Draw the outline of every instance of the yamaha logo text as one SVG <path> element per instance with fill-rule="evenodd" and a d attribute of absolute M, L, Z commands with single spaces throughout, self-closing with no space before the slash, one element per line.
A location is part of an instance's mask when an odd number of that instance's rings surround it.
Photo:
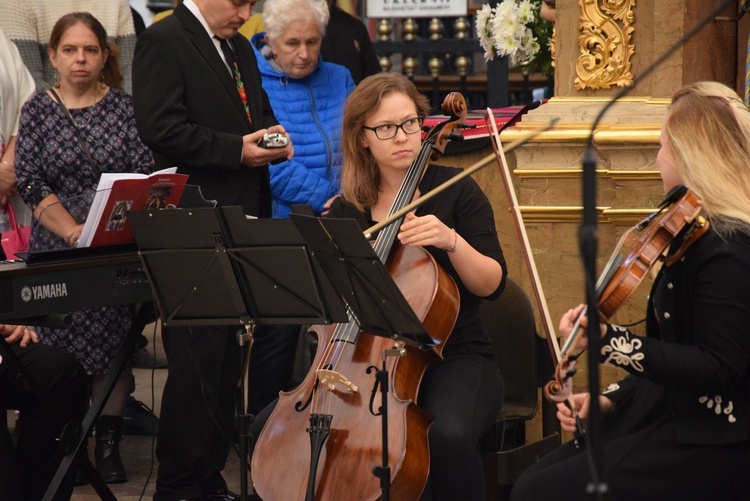
<path fill-rule="evenodd" d="M 26 286 L 21 289 L 21 299 L 25 302 L 47 299 L 66 297 L 68 297 L 67 284 L 63 282 L 64 283 L 47 284 L 35 286 Z"/>

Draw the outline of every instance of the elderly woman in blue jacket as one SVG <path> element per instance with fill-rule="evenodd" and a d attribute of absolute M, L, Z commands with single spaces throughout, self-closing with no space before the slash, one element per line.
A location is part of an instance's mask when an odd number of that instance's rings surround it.
<path fill-rule="evenodd" d="M 285 217 L 290 213 L 292 204 L 309 204 L 317 214 L 323 213 L 340 189 L 341 154 L 339 146 L 344 105 L 347 97 L 354 88 L 354 82 L 348 69 L 339 65 L 322 61 L 319 53 L 329 16 L 328 3 L 315 0 L 266 0 L 263 10 L 263 20 L 267 30 L 252 37 L 251 44 L 256 53 L 264 90 L 268 95 L 277 120 L 284 126 L 295 148 L 293 160 L 284 160 L 270 166 L 270 180 L 274 204 L 274 217 Z"/>

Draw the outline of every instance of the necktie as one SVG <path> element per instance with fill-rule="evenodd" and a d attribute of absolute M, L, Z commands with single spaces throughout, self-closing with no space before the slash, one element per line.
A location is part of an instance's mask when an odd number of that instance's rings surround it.
<path fill-rule="evenodd" d="M 242 77 L 240 73 L 236 55 L 226 39 L 216 37 L 220 42 L 220 46 L 236 84 L 237 90 L 250 123 L 252 123 L 251 115 L 244 84 Z"/>

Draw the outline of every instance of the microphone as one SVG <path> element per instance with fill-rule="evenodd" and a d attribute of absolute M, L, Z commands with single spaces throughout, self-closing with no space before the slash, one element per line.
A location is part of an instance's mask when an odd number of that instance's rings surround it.
<path fill-rule="evenodd" d="M 596 288 L 596 259 L 598 247 L 596 201 L 597 179 L 596 171 L 597 163 L 593 145 L 593 137 L 597 127 L 603 117 L 616 102 L 632 91 L 638 83 L 648 76 L 678 49 L 716 18 L 725 9 L 737 0 L 723 0 L 720 4 L 669 48 L 633 80 L 632 86 L 623 88 L 601 109 L 592 124 L 582 159 L 583 218 L 579 233 L 581 258 L 584 270 L 587 306 L 587 317 L 590 326 L 597 326 L 599 322 Z M 591 481 L 587 487 L 587 492 L 593 499 L 603 499 L 607 491 L 607 484 L 600 475 L 602 468 L 602 448 L 599 438 L 600 413 L 598 396 L 599 378 L 598 360 L 595 354 L 598 346 L 597 336 L 588 336 L 589 364 L 589 391 L 590 395 L 589 420 L 586 451 L 589 456 L 589 464 Z"/>

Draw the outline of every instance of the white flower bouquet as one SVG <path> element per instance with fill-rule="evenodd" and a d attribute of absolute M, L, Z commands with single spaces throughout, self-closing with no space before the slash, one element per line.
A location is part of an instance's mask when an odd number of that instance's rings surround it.
<path fill-rule="evenodd" d="M 504 0 L 493 8 L 486 4 L 476 12 L 476 31 L 480 44 L 484 51 L 485 61 L 493 60 L 495 55 L 502 56 L 507 56 L 511 67 L 531 63 L 542 50 L 549 58 L 548 42 L 552 24 L 539 18 L 540 0 Z"/>

